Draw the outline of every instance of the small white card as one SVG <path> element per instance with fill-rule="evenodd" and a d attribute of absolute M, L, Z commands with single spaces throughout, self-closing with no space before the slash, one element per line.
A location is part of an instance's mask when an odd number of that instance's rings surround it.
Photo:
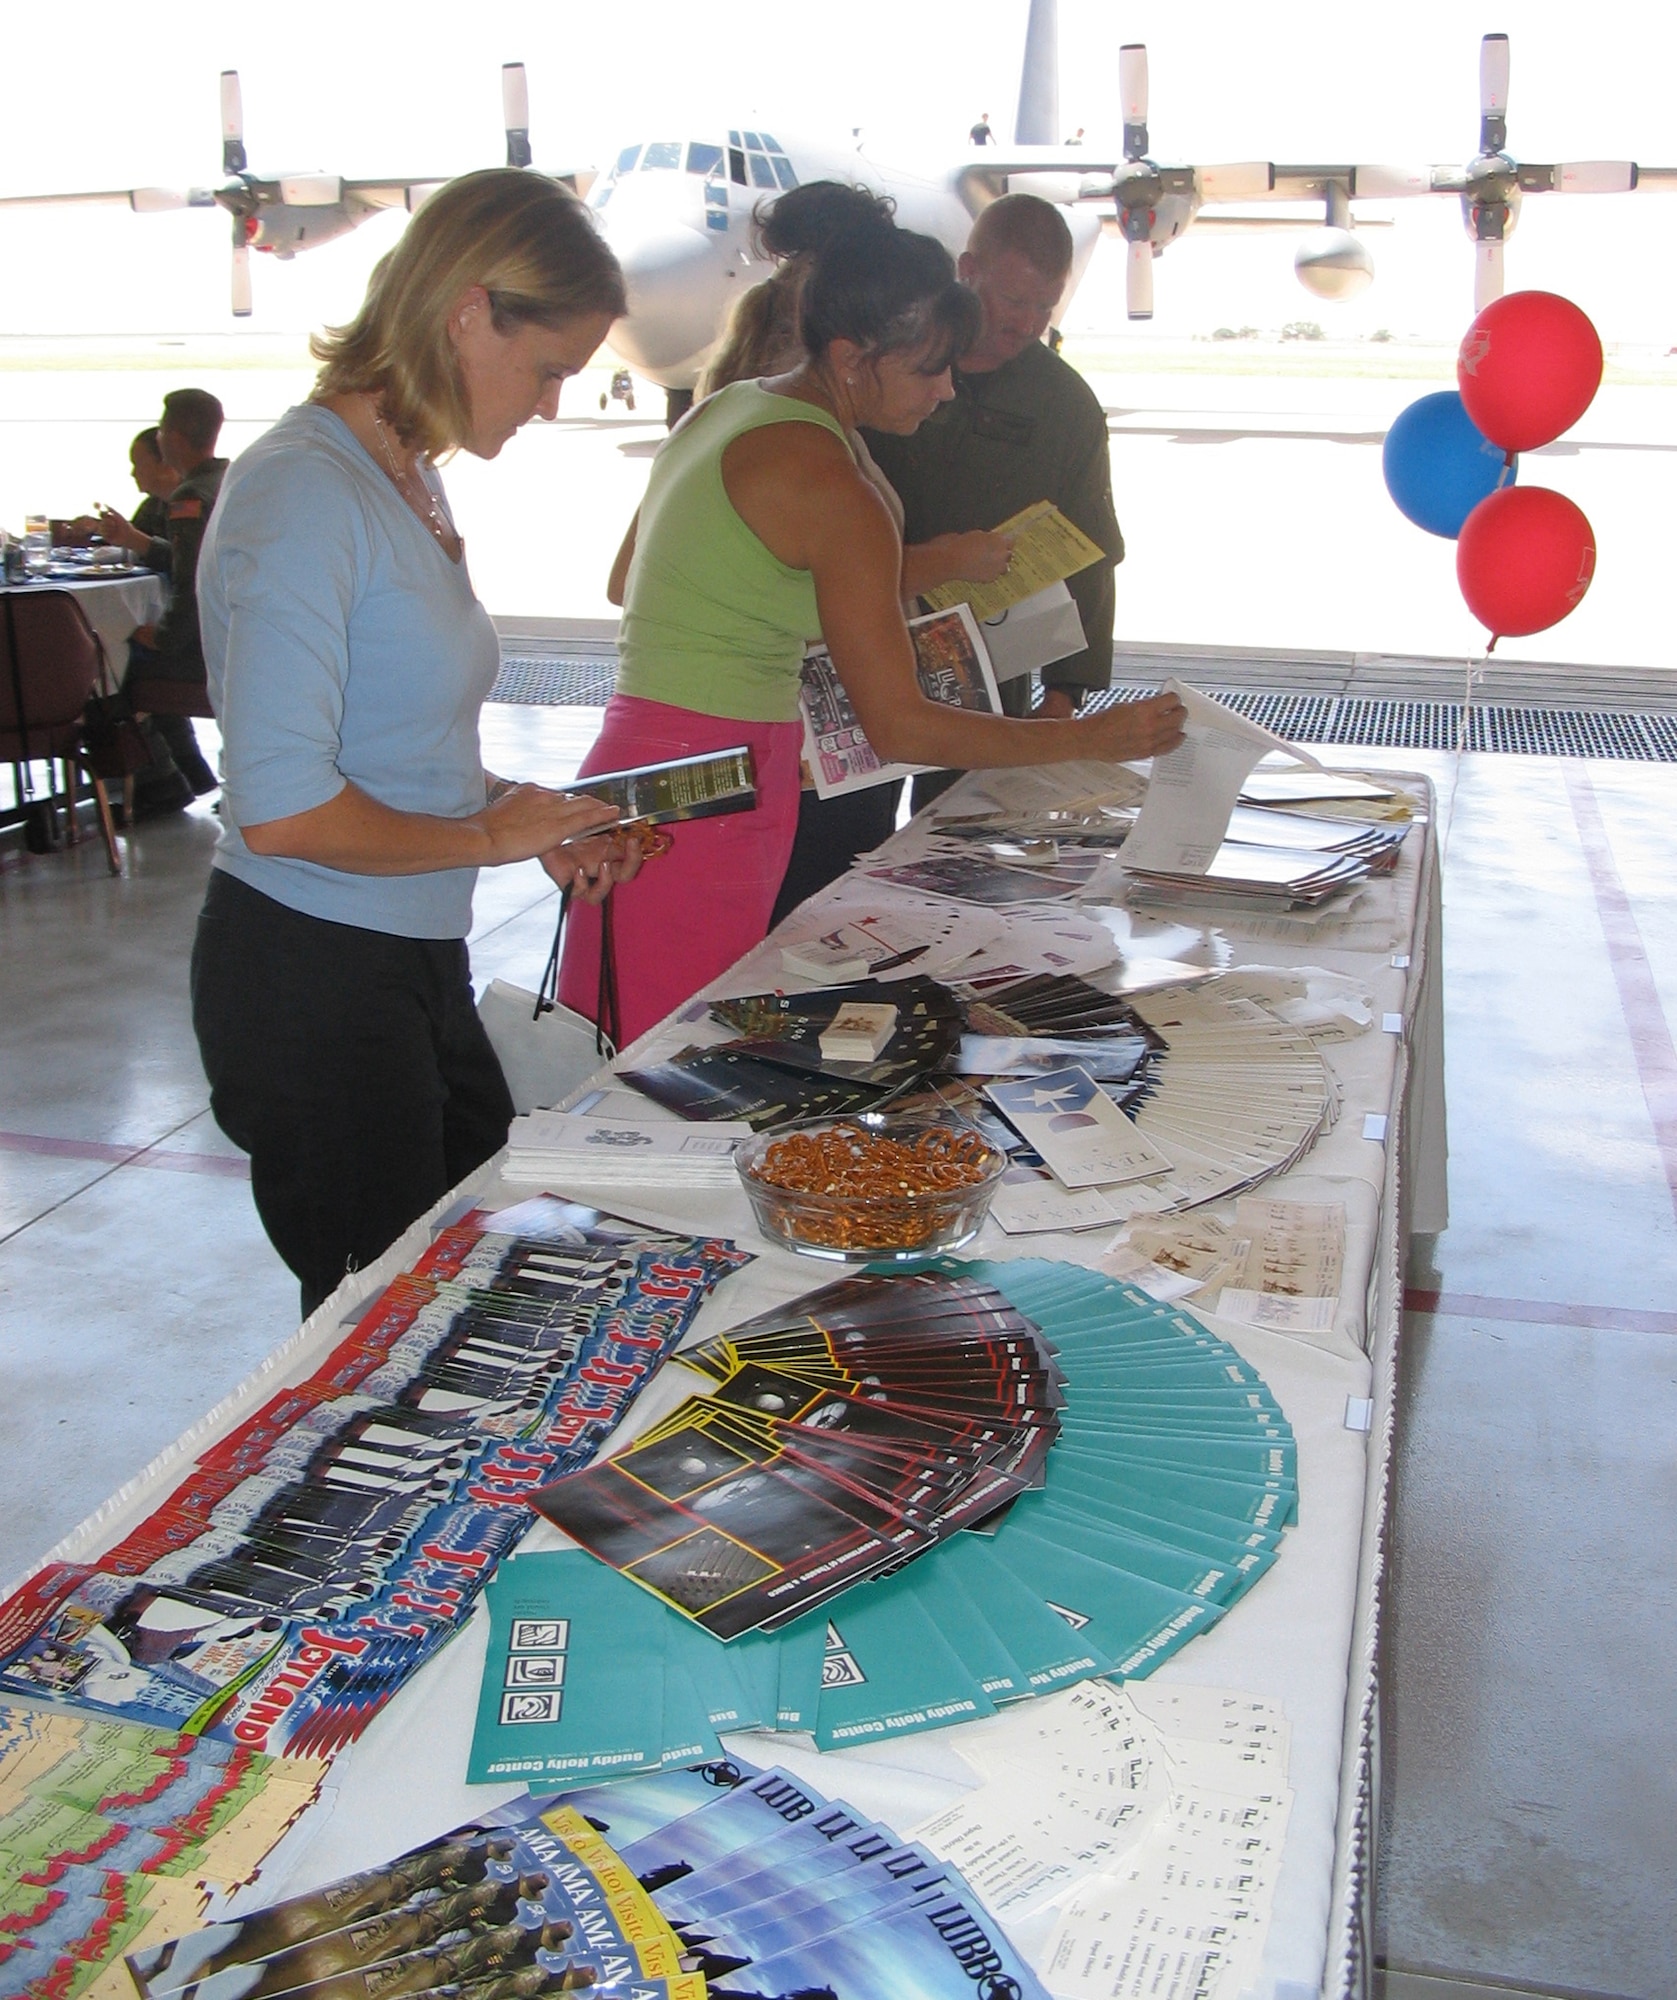
<path fill-rule="evenodd" d="M 995 1082 L 986 1087 L 986 1095 L 1068 1188 L 1087 1188 L 1144 1179 L 1171 1171 L 1173 1163 L 1120 1110 L 1084 1068 L 1073 1065 L 1028 1079 Z"/>

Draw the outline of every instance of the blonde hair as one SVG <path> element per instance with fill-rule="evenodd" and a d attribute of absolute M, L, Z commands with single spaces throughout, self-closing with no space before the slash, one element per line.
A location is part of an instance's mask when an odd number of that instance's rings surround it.
<path fill-rule="evenodd" d="M 621 270 L 582 202 L 561 183 L 528 170 L 500 168 L 469 173 L 446 184 L 423 204 L 394 248 L 374 268 L 363 305 L 353 321 L 311 338 L 311 353 L 321 365 L 312 399 L 355 393 L 377 394 L 385 418 L 404 443 L 433 458 L 460 445 L 469 432 L 470 412 L 447 322 L 464 293 L 478 286 L 488 293 L 495 330 L 504 334 L 527 322 L 553 328 L 580 317 L 624 314 L 626 300 Z"/>
<path fill-rule="evenodd" d="M 798 318 L 799 300 L 808 269 L 808 258 L 799 255 L 788 260 L 776 272 L 735 299 L 722 340 L 705 368 L 696 393 L 700 400 L 738 381 L 781 372 L 804 358 Z"/>

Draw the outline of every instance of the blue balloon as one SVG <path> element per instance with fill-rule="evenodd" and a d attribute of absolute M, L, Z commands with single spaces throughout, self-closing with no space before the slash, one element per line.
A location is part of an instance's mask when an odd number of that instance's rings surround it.
<path fill-rule="evenodd" d="M 1429 533 L 1455 539 L 1475 506 L 1492 492 L 1517 480 L 1517 459 L 1509 463 L 1502 448 L 1489 441 L 1469 417 L 1457 390 L 1426 395 L 1401 412 L 1387 433 L 1383 449 L 1383 474 L 1391 498 L 1406 517 Z"/>

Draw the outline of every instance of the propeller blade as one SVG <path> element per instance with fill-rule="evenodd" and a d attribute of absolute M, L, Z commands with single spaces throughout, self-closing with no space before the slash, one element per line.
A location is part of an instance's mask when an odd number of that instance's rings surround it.
<path fill-rule="evenodd" d="M 283 205 L 301 207 L 324 207 L 337 205 L 343 198 L 342 177 L 326 174 L 282 176 L 279 181 L 280 199 Z"/>
<path fill-rule="evenodd" d="M 1119 50 L 1119 77 L 1124 126 L 1124 150 L 1126 159 L 1138 160 L 1146 156 L 1149 143 L 1147 124 L 1148 117 L 1149 79 L 1147 49 L 1142 44 L 1125 44 Z"/>
<path fill-rule="evenodd" d="M 1510 49 L 1508 36 L 1500 32 L 1483 36 L 1480 59 L 1480 111 L 1481 117 L 1480 150 L 1486 153 L 1500 152 L 1506 144 L 1508 98 L 1510 75 Z"/>
<path fill-rule="evenodd" d="M 1350 181 L 1350 194 L 1354 199 L 1398 199 L 1433 192 L 1430 169 L 1375 164 L 1354 166 Z"/>
<path fill-rule="evenodd" d="M 1128 318 L 1133 320 L 1152 319 L 1154 306 L 1153 251 L 1149 241 L 1131 241 L 1128 245 L 1126 272 L 1126 305 Z"/>
<path fill-rule="evenodd" d="M 1580 194 L 1624 193 L 1635 190 L 1638 178 L 1638 168 L 1634 163 L 1623 161 L 1583 161 L 1558 164 L 1554 170 L 1556 188 L 1562 192 Z"/>
<path fill-rule="evenodd" d="M 250 316 L 253 309 L 253 301 L 249 246 L 237 240 L 233 245 L 231 276 L 231 308 L 234 316 L 243 317 Z"/>
<path fill-rule="evenodd" d="M 223 171 L 228 174 L 244 174 L 248 163 L 243 141 L 244 135 L 241 85 L 237 70 L 222 71 L 220 78 L 220 91 L 223 150 Z"/>
<path fill-rule="evenodd" d="M 507 166 L 527 169 L 533 162 L 529 134 L 530 123 L 527 78 L 523 63 L 503 64 L 502 73 L 503 111 L 507 145 Z"/>
<path fill-rule="evenodd" d="M 169 212 L 199 205 L 192 197 L 199 191 L 170 189 L 159 187 L 144 187 L 131 190 L 128 199 L 133 212 L 144 214 Z"/>
<path fill-rule="evenodd" d="M 1504 243 L 1498 239 L 1482 239 L 1475 243 L 1475 271 L 1474 304 L 1476 314 L 1504 294 Z"/>
<path fill-rule="evenodd" d="M 1266 161 L 1213 165 L 1198 169 L 1199 188 L 1203 199 L 1209 201 L 1238 201 L 1256 199 L 1273 191 L 1275 180 L 1274 164 Z"/>

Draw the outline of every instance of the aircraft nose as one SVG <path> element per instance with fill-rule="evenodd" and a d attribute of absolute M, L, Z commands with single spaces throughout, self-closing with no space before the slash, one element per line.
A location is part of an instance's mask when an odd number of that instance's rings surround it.
<path fill-rule="evenodd" d="M 613 231 L 610 240 L 624 272 L 629 309 L 610 334 L 611 345 L 630 366 L 648 373 L 677 367 L 701 353 L 716 337 L 731 293 L 740 287 L 727 276 L 733 249 L 725 237 L 665 223 L 624 237 Z"/>

